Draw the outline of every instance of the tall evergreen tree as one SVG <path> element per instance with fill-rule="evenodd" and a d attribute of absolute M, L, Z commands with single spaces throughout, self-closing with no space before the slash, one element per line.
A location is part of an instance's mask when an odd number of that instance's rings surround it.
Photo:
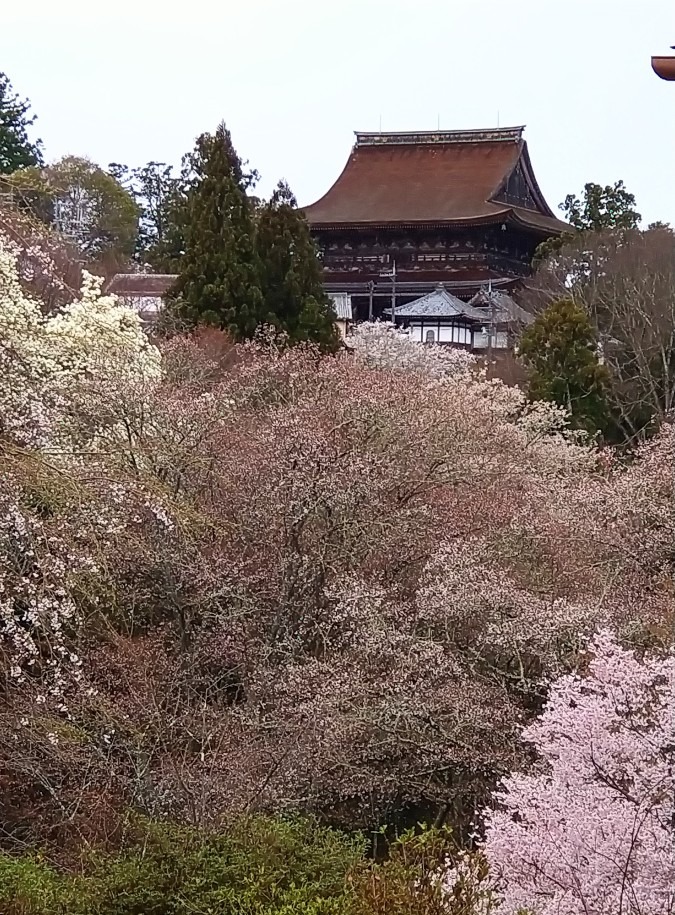
<path fill-rule="evenodd" d="M 338 337 L 335 328 L 335 315 L 331 302 L 323 290 L 321 268 L 307 222 L 297 207 L 297 202 L 288 185 L 281 181 L 269 201 L 260 208 L 257 229 L 257 245 L 261 274 L 261 286 L 266 309 L 273 317 L 274 323 L 287 334 L 290 342 L 311 341 L 317 343 L 323 350 L 334 351 L 338 345 Z"/>
<path fill-rule="evenodd" d="M 19 98 L 6 74 L 0 72 L 0 174 L 10 174 L 18 169 L 43 165 L 43 160 L 40 141 L 31 142 L 28 137 L 28 128 L 35 122 L 35 116 L 30 115 L 30 101 Z"/>
<path fill-rule="evenodd" d="M 186 167 L 190 172 L 184 204 L 185 218 L 185 249 L 180 262 L 179 278 L 173 292 L 174 302 L 172 310 L 182 319 L 192 324 L 209 324 L 228 330 L 237 338 L 251 337 L 259 324 L 266 320 L 259 280 L 258 260 L 255 248 L 252 204 L 245 191 L 250 181 L 232 144 L 229 132 L 222 122 L 213 135 L 205 134 L 199 137 L 194 152 L 186 159 Z"/>
<path fill-rule="evenodd" d="M 584 187 L 583 198 L 569 193 L 560 207 L 570 224 L 578 231 L 600 231 L 604 229 L 635 229 L 641 221 L 641 216 L 635 209 L 635 196 L 626 189 L 623 181 L 619 180 L 612 185 L 602 186 L 596 183 L 587 183 Z"/>
<path fill-rule="evenodd" d="M 593 433 L 607 431 L 610 419 L 607 397 L 609 378 L 608 369 L 600 362 L 594 332 L 586 312 L 572 300 L 565 299 L 552 303 L 524 333 L 520 345 L 520 355 L 529 371 L 529 396 L 534 400 L 549 400 L 567 408 L 574 427 Z"/>
<path fill-rule="evenodd" d="M 624 231 L 637 228 L 642 217 L 635 209 L 635 196 L 626 189 L 622 179 L 611 185 L 602 186 L 591 182 L 585 184 L 582 198 L 570 193 L 559 206 L 570 225 L 570 231 L 544 241 L 537 247 L 532 264 L 537 267 L 572 241 L 576 234 L 612 230 Z"/>

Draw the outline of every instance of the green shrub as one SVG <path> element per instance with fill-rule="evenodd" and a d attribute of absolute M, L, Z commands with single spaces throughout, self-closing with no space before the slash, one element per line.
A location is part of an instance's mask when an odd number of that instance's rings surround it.
<path fill-rule="evenodd" d="M 457 851 L 449 830 L 408 831 L 392 844 L 387 860 L 379 863 L 368 860 L 362 837 L 349 837 L 309 819 L 287 820 L 256 817 L 242 819 L 224 834 L 207 834 L 191 828 L 152 824 L 138 825 L 123 850 L 115 853 L 91 853 L 82 861 L 80 874 L 64 874 L 42 858 L 0 856 L 0 912 L 4 915 L 474 915 L 487 912 L 482 885 L 484 866 L 479 856 L 472 858 L 465 878 L 451 898 L 444 893 L 439 877 Z"/>
<path fill-rule="evenodd" d="M 139 829 L 127 848 L 118 854 L 92 854 L 82 863 L 82 875 L 62 875 L 42 859 L 0 857 L 0 909 L 8 915 L 207 915 L 344 915 L 353 911 L 353 890 L 348 876 L 364 857 L 364 842 L 359 838 L 349 838 L 322 827 L 312 820 L 289 821 L 247 817 L 225 833 L 207 836 L 194 829 L 154 825 Z"/>
<path fill-rule="evenodd" d="M 466 873 L 451 896 L 447 894 L 440 877 L 457 857 L 457 845 L 449 828 L 423 830 L 408 830 L 391 845 L 386 862 L 372 865 L 360 873 L 357 884 L 357 891 L 360 902 L 359 915 L 474 915 L 476 911 L 485 912 L 487 908 L 480 903 L 484 896 L 481 890 L 484 868 L 479 856 L 465 859 L 471 863 L 464 869 Z"/>

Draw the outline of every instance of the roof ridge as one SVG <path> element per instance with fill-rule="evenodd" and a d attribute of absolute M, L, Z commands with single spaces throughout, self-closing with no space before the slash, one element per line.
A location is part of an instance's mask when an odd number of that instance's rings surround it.
<path fill-rule="evenodd" d="M 133 277 L 134 279 L 150 277 L 155 278 L 177 278 L 179 274 L 175 273 L 157 273 L 149 271 L 138 271 L 134 272 L 120 272 L 113 274 L 113 278 L 122 277 Z"/>
<path fill-rule="evenodd" d="M 355 131 L 356 147 L 388 145 L 427 145 L 451 143 L 512 142 L 519 142 L 522 138 L 525 127 L 521 126 L 506 128 L 495 128 L 460 130 L 453 130 L 386 132 L 365 132 Z"/>
<path fill-rule="evenodd" d="M 403 317 L 453 317 L 457 315 L 466 317 L 476 320 L 484 320 L 484 315 L 469 303 L 465 302 L 446 288 L 445 283 L 438 283 L 434 289 L 422 295 L 410 302 L 396 306 L 395 311 L 396 316 Z M 433 308 L 434 300 L 445 304 L 438 308 Z M 427 304 L 431 307 L 429 311 L 424 310 Z M 391 313 L 391 309 L 384 309 L 385 313 Z"/>

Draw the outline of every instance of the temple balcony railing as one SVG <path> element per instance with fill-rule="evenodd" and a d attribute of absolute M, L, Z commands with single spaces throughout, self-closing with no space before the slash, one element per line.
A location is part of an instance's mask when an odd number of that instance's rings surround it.
<path fill-rule="evenodd" d="M 326 254 L 321 261 L 326 275 L 335 273 L 360 275 L 366 273 L 377 273 L 384 267 L 388 267 L 395 262 L 399 276 L 409 275 L 413 279 L 415 274 L 433 271 L 450 276 L 455 272 L 472 267 L 518 277 L 529 275 L 530 266 L 526 255 L 512 255 L 483 252 L 465 252 L 421 252 L 403 257 L 396 257 L 388 254 L 372 255 L 360 255 Z"/>

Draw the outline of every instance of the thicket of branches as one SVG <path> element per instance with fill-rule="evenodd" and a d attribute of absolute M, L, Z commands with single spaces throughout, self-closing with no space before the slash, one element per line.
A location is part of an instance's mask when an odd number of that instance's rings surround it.
<path fill-rule="evenodd" d="M 636 229 L 613 229 L 580 233 L 572 238 L 540 267 L 525 291 L 525 304 L 537 312 L 560 300 L 571 300 L 585 312 L 590 320 L 598 350 L 608 373 L 608 383 L 605 387 L 607 406 L 623 440 L 633 443 L 652 433 L 666 420 L 672 420 L 675 397 L 675 235 L 669 227 L 655 227 L 643 232 Z"/>
<path fill-rule="evenodd" d="M 17 283 L 11 254 L 2 260 L 2 551 L 3 716 L 0 728 L 4 846 L 113 840 L 128 809 L 199 825 L 217 824 L 240 812 L 306 811 L 351 828 L 425 818 L 466 827 L 501 775 L 528 762 L 519 729 L 542 706 L 550 679 L 570 669 L 586 634 L 607 623 L 645 645 L 664 642 L 672 614 L 672 434 L 669 427 L 626 468 L 566 430 L 563 412 L 546 404 L 528 405 L 517 390 L 480 378 L 467 359 L 372 330 L 362 352 L 321 358 L 311 347 L 285 348 L 273 339 L 235 346 L 217 332 L 175 339 L 160 352 L 148 343 L 133 314 L 100 295 L 90 279 L 82 298 L 46 319 Z"/>

